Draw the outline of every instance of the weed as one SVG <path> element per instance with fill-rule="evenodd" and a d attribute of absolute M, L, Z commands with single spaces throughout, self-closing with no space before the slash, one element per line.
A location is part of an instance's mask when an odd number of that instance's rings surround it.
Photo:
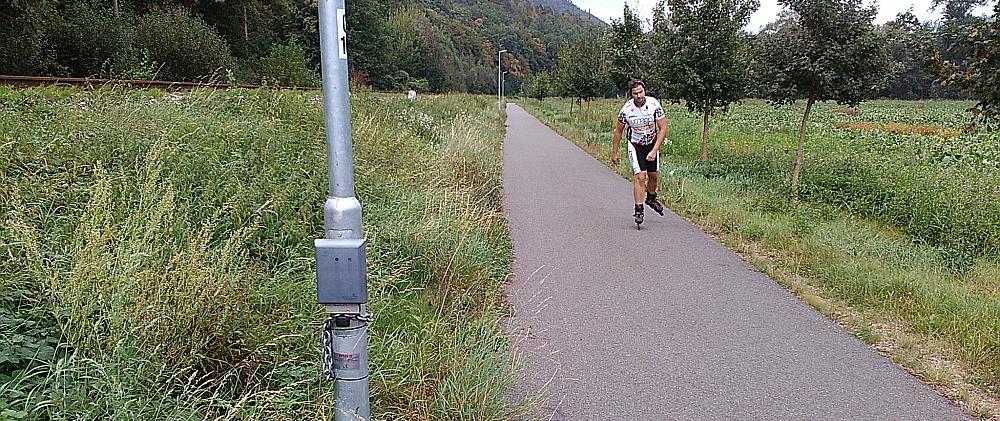
<path fill-rule="evenodd" d="M 327 189 L 322 105 L 314 93 L 239 89 L 168 94 L 110 87 L 88 93 L 67 89 L 0 90 L 0 242 L 0 332 L 25 338 L 15 352 L 0 351 L 0 407 L 0 418 L 29 414 L 43 418 L 112 419 L 308 419 L 329 415 L 333 385 L 321 380 L 318 346 L 322 310 L 315 302 L 312 240 L 322 236 L 322 206 Z M 500 420 L 512 411 L 505 396 L 513 381 L 506 338 L 500 330 L 503 286 L 510 272 L 510 244 L 499 207 L 501 125 L 492 98 L 472 96 L 426 96 L 406 115 L 404 102 L 357 89 L 352 97 L 356 190 L 364 212 L 371 310 L 377 318 L 370 330 L 372 406 L 375 419 L 426 418 L 449 415 Z"/>

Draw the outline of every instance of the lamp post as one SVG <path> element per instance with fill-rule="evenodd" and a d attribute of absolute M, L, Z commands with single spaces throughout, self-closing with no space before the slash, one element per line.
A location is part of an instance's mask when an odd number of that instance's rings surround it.
<path fill-rule="evenodd" d="M 502 76 L 501 57 L 502 53 L 504 53 L 509 50 L 503 49 L 498 51 L 498 107 L 501 107 L 502 95 L 501 91 L 502 85 Z"/>
<path fill-rule="evenodd" d="M 371 318 L 366 309 L 368 299 L 365 251 L 361 204 L 355 195 L 348 74 L 348 63 L 345 0 L 318 0 L 318 13 L 320 36 L 324 123 L 327 145 L 328 194 L 324 206 L 324 238 L 314 240 L 316 256 L 317 303 L 325 306 L 328 317 L 322 328 L 323 371 L 334 383 L 334 420 L 339 421 L 370 420 L 368 345 L 367 328 Z"/>
<path fill-rule="evenodd" d="M 501 89 L 501 102 L 503 102 L 503 98 L 505 98 L 505 75 L 509 73 L 508 71 L 502 71 L 501 84 L 500 83 Z"/>

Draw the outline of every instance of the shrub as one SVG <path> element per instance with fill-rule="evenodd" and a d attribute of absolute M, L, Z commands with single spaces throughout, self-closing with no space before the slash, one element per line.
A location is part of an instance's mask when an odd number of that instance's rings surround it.
<path fill-rule="evenodd" d="M 137 56 L 133 48 L 134 31 L 128 21 L 114 17 L 109 11 L 95 8 L 86 3 L 70 3 L 61 13 L 61 19 L 56 21 L 49 40 L 55 52 L 57 62 L 61 68 L 66 69 L 64 73 L 70 76 L 83 77 L 99 75 L 109 77 L 115 77 L 122 73 Z"/>
<path fill-rule="evenodd" d="M 302 47 L 294 41 L 284 45 L 275 45 L 271 50 L 269 55 L 261 60 L 261 72 L 262 82 L 271 82 L 287 86 L 299 86 L 316 85 L 317 76 L 309 68 Z"/>
<path fill-rule="evenodd" d="M 234 60 L 224 39 L 213 29 L 200 19 L 192 16 L 182 9 L 173 9 L 162 12 L 156 12 L 141 17 L 137 23 L 136 48 L 149 51 L 151 61 L 163 64 L 159 73 L 160 79 L 188 81 L 208 76 L 233 66 Z"/>
<path fill-rule="evenodd" d="M 0 74 L 27 75 L 46 74 L 57 69 L 54 51 L 50 48 L 47 37 L 48 23 L 58 19 L 58 12 L 46 2 L 39 2 L 35 5 L 29 6 L 24 3 L 15 1 L 8 6 L 0 7 L 0 38 L 3 42 L 2 54 L 0 54 Z"/>

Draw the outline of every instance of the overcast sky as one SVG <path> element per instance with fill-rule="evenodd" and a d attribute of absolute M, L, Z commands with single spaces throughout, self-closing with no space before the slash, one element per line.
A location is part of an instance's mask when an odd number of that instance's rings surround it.
<path fill-rule="evenodd" d="M 639 8 L 640 15 L 644 21 L 651 19 L 652 10 L 657 0 L 570 0 L 584 11 L 589 10 L 591 14 L 610 23 L 612 19 L 621 19 L 623 12 L 623 6 L 626 2 L 633 9 Z M 912 7 L 915 15 L 922 21 L 932 20 L 941 18 L 940 10 L 930 10 L 931 0 L 902 1 L 884 0 L 867 0 L 866 5 L 873 1 L 879 5 L 879 12 L 874 23 L 882 23 L 893 20 L 897 14 Z M 746 28 L 755 33 L 762 27 L 775 18 L 780 10 L 777 0 L 761 0 L 761 6 L 751 17 L 750 21 Z M 981 14 L 990 11 L 990 5 L 979 9 Z"/>

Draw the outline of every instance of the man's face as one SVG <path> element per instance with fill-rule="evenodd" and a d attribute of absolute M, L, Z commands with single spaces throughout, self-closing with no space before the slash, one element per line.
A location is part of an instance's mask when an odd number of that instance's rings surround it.
<path fill-rule="evenodd" d="M 640 106 L 644 105 L 645 101 L 645 91 L 643 85 L 638 85 L 631 89 L 631 93 L 633 97 L 636 106 Z"/>

